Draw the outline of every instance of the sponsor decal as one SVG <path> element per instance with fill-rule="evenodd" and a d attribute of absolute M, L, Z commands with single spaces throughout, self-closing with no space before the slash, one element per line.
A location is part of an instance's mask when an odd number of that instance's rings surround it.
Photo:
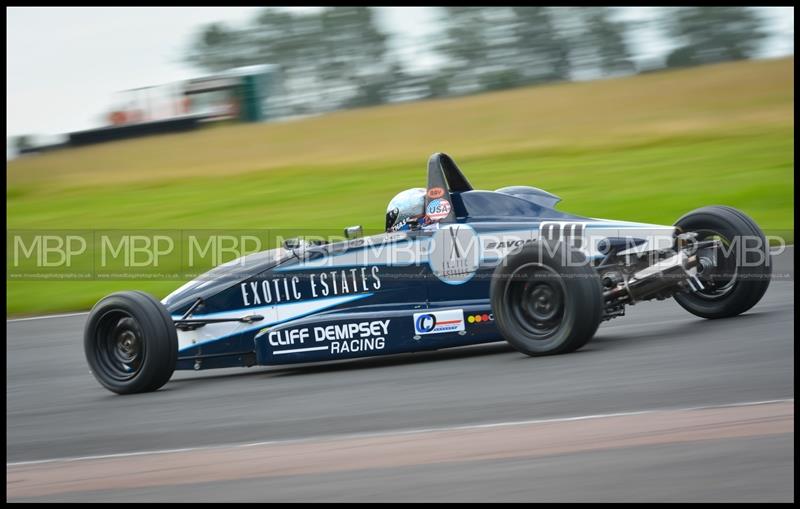
<path fill-rule="evenodd" d="M 486 323 L 494 320 L 493 314 L 487 313 L 481 314 L 468 315 L 466 321 L 471 324 L 474 323 Z"/>
<path fill-rule="evenodd" d="M 339 354 L 380 350 L 384 349 L 390 320 L 383 320 L 343 323 L 320 326 L 313 326 L 270 331 L 267 337 L 270 346 L 274 347 L 273 355 L 311 351 L 328 350 L 331 355 Z"/>
<path fill-rule="evenodd" d="M 444 189 L 440 187 L 433 187 L 435 188 L 430 188 L 427 193 L 427 196 L 432 199 L 434 199 L 441 198 L 445 193 Z"/>
<path fill-rule="evenodd" d="M 435 199 L 430 202 L 427 207 L 427 215 L 432 221 L 436 221 L 445 218 L 449 214 L 451 210 L 451 206 L 450 202 L 445 199 L 438 198 L 440 199 Z"/>
<path fill-rule="evenodd" d="M 296 301 L 305 299 L 344 295 L 368 292 L 381 289 L 380 268 L 377 266 L 371 266 L 336 270 L 309 274 L 307 282 L 303 284 L 298 276 L 246 281 L 239 284 L 243 307 L 259 306 Z"/>
<path fill-rule="evenodd" d="M 469 280 L 477 270 L 480 262 L 480 246 L 476 232 L 468 225 L 456 224 L 442 227 L 433 234 L 431 241 L 431 249 L 429 255 L 429 262 L 432 272 L 441 280 L 449 284 L 462 284 Z"/>
<path fill-rule="evenodd" d="M 414 322 L 415 334 L 420 335 L 465 331 L 465 325 L 463 309 L 455 309 L 453 310 L 437 311 L 425 313 L 415 313 L 413 316 Z"/>
<path fill-rule="evenodd" d="M 406 218 L 390 227 L 389 230 L 390 231 L 394 232 L 399 231 L 405 227 L 408 222 L 408 218 Z"/>
<path fill-rule="evenodd" d="M 418 224 L 422 225 L 427 223 L 427 217 L 422 215 L 418 215 L 406 218 L 401 221 L 390 227 L 390 231 L 394 232 L 397 231 L 404 230 L 407 225 L 414 220 L 417 220 Z"/>
<path fill-rule="evenodd" d="M 486 246 L 487 249 L 500 249 L 518 247 L 532 243 L 537 239 L 530 238 L 523 240 L 523 239 L 503 241 L 497 242 L 493 241 L 488 243 Z"/>

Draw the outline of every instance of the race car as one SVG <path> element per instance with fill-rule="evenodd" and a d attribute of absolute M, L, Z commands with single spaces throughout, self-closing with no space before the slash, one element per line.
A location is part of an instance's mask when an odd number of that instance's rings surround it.
<path fill-rule="evenodd" d="M 512 186 L 491 191 L 474 189 L 452 158 L 439 152 L 429 158 L 426 187 L 402 192 L 388 206 L 385 232 L 364 237 L 360 226 L 346 228 L 341 241 L 309 242 L 301 238 L 286 239 L 281 246 L 224 263 L 180 287 L 161 301 L 141 291 L 116 292 L 102 299 L 92 308 L 85 327 L 84 348 L 89 367 L 100 384 L 119 395 L 158 390 L 175 371 L 317 362 L 433 350 L 504 340 L 529 357 L 573 352 L 590 341 L 602 321 L 624 316 L 626 307 L 646 300 L 673 298 L 691 314 L 710 319 L 730 317 L 751 309 L 767 291 L 771 272 L 769 249 L 764 233 L 748 215 L 728 206 L 709 206 L 687 213 L 670 226 L 584 217 L 555 210 L 559 197 L 533 186 Z"/>

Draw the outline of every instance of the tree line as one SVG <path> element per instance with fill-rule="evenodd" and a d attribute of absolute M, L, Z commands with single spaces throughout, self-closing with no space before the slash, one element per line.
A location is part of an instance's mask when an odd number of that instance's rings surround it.
<path fill-rule="evenodd" d="M 240 66 L 269 63 L 278 66 L 280 87 L 275 89 L 281 114 L 307 114 L 407 100 L 451 96 L 537 84 L 572 80 L 581 75 L 608 76 L 632 74 L 661 68 L 684 67 L 754 57 L 767 35 L 764 21 L 755 9 L 746 7 L 661 7 L 655 28 L 672 47 L 663 61 L 644 70 L 634 63 L 641 50 L 631 40 L 640 24 L 619 19 L 619 8 L 599 7 L 441 7 L 437 34 L 428 41 L 427 50 L 439 57 L 441 65 L 422 71 L 406 66 L 391 50 L 392 36 L 380 28 L 374 7 L 334 7 L 312 12 L 295 12 L 266 8 L 244 26 L 232 27 L 217 22 L 203 27 L 192 42 L 186 60 L 204 71 L 216 72 Z"/>

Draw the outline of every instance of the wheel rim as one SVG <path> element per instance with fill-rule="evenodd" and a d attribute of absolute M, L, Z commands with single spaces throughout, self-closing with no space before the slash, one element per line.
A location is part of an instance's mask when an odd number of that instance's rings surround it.
<path fill-rule="evenodd" d="M 138 323 L 131 315 L 123 311 L 116 310 L 107 312 L 100 317 L 94 334 L 95 354 L 98 368 L 102 370 L 106 376 L 118 381 L 130 380 L 140 372 L 144 361 L 146 350 L 143 335 Z"/>
<path fill-rule="evenodd" d="M 704 283 L 705 289 L 693 293 L 697 296 L 707 300 L 715 300 L 723 298 L 732 292 L 737 284 L 738 268 L 735 253 L 731 252 L 730 257 L 718 258 L 718 267 L 722 269 L 722 274 L 713 274 L 709 277 L 703 277 L 702 274 L 698 274 Z M 723 246 L 723 250 L 731 249 L 731 241 L 724 235 L 714 230 L 702 229 L 693 231 L 698 234 L 697 241 L 708 240 L 718 240 Z"/>
<path fill-rule="evenodd" d="M 565 312 L 565 289 L 562 279 L 555 271 L 548 267 L 536 264 L 527 264 L 514 271 L 506 288 L 511 318 L 534 339 L 539 340 L 547 339 L 556 333 L 562 324 Z"/>

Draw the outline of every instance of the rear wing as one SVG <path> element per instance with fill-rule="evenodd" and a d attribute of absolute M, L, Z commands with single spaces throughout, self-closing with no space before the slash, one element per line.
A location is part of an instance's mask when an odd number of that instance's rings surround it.
<path fill-rule="evenodd" d="M 451 157 L 444 153 L 434 153 L 428 161 L 428 173 L 427 190 L 425 200 L 425 216 L 430 222 L 449 223 L 455 222 L 456 218 L 450 193 L 455 192 L 463 192 L 473 190 L 472 186 Z"/>

